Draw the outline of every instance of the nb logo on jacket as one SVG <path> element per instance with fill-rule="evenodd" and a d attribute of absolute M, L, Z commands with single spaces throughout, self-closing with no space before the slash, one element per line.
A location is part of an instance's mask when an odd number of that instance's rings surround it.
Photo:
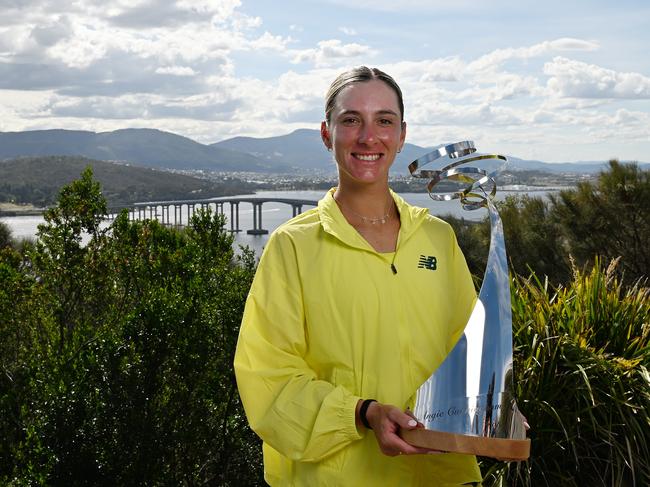
<path fill-rule="evenodd" d="M 418 266 L 418 268 L 422 269 L 435 270 L 437 269 L 437 260 L 435 256 L 430 256 L 420 255 Z"/>

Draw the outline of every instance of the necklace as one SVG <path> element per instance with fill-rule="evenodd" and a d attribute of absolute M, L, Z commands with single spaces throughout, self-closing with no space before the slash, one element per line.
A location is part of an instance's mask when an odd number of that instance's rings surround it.
<path fill-rule="evenodd" d="M 377 217 L 368 217 L 360 214 L 356 212 L 347 206 L 342 204 L 342 201 L 336 200 L 339 205 L 343 206 L 350 212 L 359 218 L 365 223 L 368 223 L 372 225 L 380 224 L 384 224 L 388 222 L 392 216 L 391 211 L 392 206 L 389 204 L 388 208 L 385 214 L 381 216 Z M 390 202 L 392 203 L 392 197 Z"/>

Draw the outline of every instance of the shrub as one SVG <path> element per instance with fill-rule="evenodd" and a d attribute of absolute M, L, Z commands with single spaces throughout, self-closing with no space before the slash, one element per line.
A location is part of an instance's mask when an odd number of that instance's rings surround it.
<path fill-rule="evenodd" d="M 0 221 L 0 249 L 12 245 L 12 236 L 11 231 L 8 225 L 4 222 Z"/>
<path fill-rule="evenodd" d="M 100 224 L 107 207 L 89 169 L 79 179 L 62 190 L 56 207 L 47 212 L 35 246 L 28 246 L 25 255 L 8 250 L 0 254 L 0 278 L 4 278 L 0 299 L 0 483 L 15 485 L 254 485 L 262 483 L 260 442 L 248 428 L 237 393 L 232 362 L 241 315 L 254 270 L 254 257 L 247 249 L 236 257 L 232 249 L 233 237 L 224 230 L 224 218 L 207 212 L 197 213 L 185 231 L 167 228 L 154 221 L 130 222 L 124 212 L 107 228 Z"/>
<path fill-rule="evenodd" d="M 605 270 L 597 260 L 590 272 L 575 272 L 571 283 L 555 290 L 533 277 L 528 279 L 516 278 L 513 283 L 514 361 L 518 402 L 531 426 L 532 451 L 529 461 L 519 465 L 491 464 L 485 485 L 497 485 L 502 478 L 509 485 L 557 486 L 621 486 L 650 484 L 650 299 L 650 290 L 640 282 L 625 288 L 616 272 L 616 261 Z"/>

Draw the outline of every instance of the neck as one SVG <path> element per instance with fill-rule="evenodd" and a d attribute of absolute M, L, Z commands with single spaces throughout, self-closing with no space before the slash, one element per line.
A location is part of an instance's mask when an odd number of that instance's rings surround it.
<path fill-rule="evenodd" d="M 361 185 L 343 184 L 341 180 L 333 195 L 336 200 L 351 210 L 359 214 L 370 216 L 379 216 L 385 214 L 389 206 L 392 199 L 387 182 L 385 184 L 369 185 Z"/>
<path fill-rule="evenodd" d="M 359 230 L 368 227 L 382 227 L 388 223 L 393 219 L 395 213 L 393 200 L 387 185 L 382 188 L 351 189 L 347 187 L 338 187 L 333 196 L 339 207 L 349 223 Z"/>

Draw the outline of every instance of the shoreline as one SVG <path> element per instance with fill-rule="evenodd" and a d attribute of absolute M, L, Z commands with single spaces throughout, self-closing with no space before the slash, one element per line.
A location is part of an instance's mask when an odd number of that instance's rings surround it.
<path fill-rule="evenodd" d="M 20 205 L 12 203 L 4 202 L 0 202 L 0 217 L 32 216 L 42 215 L 48 208 L 42 208 L 36 207 L 31 204 Z"/>

